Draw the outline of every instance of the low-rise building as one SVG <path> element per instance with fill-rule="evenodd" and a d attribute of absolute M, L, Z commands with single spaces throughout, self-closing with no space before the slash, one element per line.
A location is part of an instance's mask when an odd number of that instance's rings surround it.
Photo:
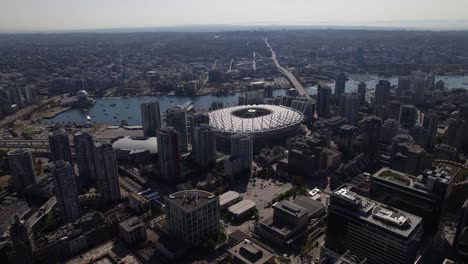
<path fill-rule="evenodd" d="M 275 263 L 275 257 L 274 253 L 270 251 L 248 239 L 245 239 L 236 244 L 232 247 L 228 249 L 231 259 L 232 263 L 239 264 L 262 264 L 271 263 L 271 264 Z"/>
<path fill-rule="evenodd" d="M 229 191 L 220 195 L 220 209 L 224 209 L 227 208 L 243 199 L 242 198 L 238 192 L 233 191 Z"/>
<path fill-rule="evenodd" d="M 120 236 L 126 244 L 131 245 L 141 242 L 147 241 L 146 240 L 147 235 L 146 230 L 146 224 L 139 218 L 135 216 L 123 221 L 119 225 L 120 232 Z"/>
<path fill-rule="evenodd" d="M 254 201 L 247 199 L 245 199 L 233 205 L 228 208 L 228 212 L 238 219 L 244 217 L 255 209 L 256 209 L 256 204 Z"/>

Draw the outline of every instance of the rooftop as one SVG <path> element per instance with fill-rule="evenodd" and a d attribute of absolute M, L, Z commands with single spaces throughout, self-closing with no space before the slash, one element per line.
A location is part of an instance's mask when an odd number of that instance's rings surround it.
<path fill-rule="evenodd" d="M 233 191 L 229 191 L 220 195 L 220 205 L 223 206 L 223 205 L 228 203 L 234 200 L 239 198 L 240 196 L 238 192 Z"/>
<path fill-rule="evenodd" d="M 417 227 L 421 225 L 422 218 L 412 214 L 393 208 L 350 191 L 351 186 L 343 185 L 332 193 L 332 196 L 330 200 L 334 209 L 339 208 L 345 209 L 349 213 L 372 225 L 382 228 L 396 235 L 406 237 L 410 236 Z M 354 206 L 347 206 L 348 202 Z M 345 200 L 345 203 L 340 202 Z"/>
<path fill-rule="evenodd" d="M 242 214 L 243 213 L 256 207 L 256 203 L 254 201 L 247 199 L 245 199 L 235 204 L 228 208 L 228 211 L 233 214 L 238 215 Z"/>
<path fill-rule="evenodd" d="M 268 250 L 255 243 L 248 239 L 244 239 L 229 249 L 228 248 L 228 252 L 234 257 L 239 259 L 245 263 L 252 263 L 261 264 L 266 263 L 270 261 L 274 258 L 274 254 Z"/>
<path fill-rule="evenodd" d="M 115 141 L 112 145 L 114 149 L 119 150 L 143 151 L 148 151 L 152 154 L 154 154 L 158 153 L 157 143 L 157 139 L 154 137 L 144 138 L 146 137 L 122 137 Z"/>
<path fill-rule="evenodd" d="M 308 213 L 308 211 L 304 208 L 300 206 L 286 200 L 283 200 L 272 205 L 276 210 L 280 210 L 285 213 L 298 217 Z"/>
<path fill-rule="evenodd" d="M 138 229 L 146 226 L 144 222 L 138 217 L 135 216 L 123 221 L 120 223 L 118 224 L 127 232 L 131 232 L 135 229 Z"/>
<path fill-rule="evenodd" d="M 181 208 L 187 212 L 189 212 L 195 209 L 203 206 L 207 204 L 211 201 L 220 198 L 215 195 L 211 193 L 206 191 L 196 190 L 186 190 L 184 191 L 177 192 L 165 197 L 166 202 L 171 203 Z"/>
<path fill-rule="evenodd" d="M 91 251 L 86 252 L 75 258 L 64 263 L 69 264 L 115 264 L 119 263 L 132 264 L 142 264 L 130 251 L 120 244 L 110 241 L 108 242 L 90 250 Z"/>

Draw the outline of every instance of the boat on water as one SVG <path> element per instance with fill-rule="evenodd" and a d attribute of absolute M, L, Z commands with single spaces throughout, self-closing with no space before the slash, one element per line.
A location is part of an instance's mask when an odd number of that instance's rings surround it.
<path fill-rule="evenodd" d="M 115 119 L 117 119 L 117 116 L 112 117 Z"/>
<path fill-rule="evenodd" d="M 132 119 L 132 117 L 128 117 L 128 119 Z"/>
<path fill-rule="evenodd" d="M 110 104 L 109 106 L 113 107 L 117 105 L 115 104 Z"/>
<path fill-rule="evenodd" d="M 102 106 L 106 106 L 104 104 L 100 104 Z"/>
<path fill-rule="evenodd" d="M 105 116 L 108 116 L 110 114 L 105 113 Z"/>

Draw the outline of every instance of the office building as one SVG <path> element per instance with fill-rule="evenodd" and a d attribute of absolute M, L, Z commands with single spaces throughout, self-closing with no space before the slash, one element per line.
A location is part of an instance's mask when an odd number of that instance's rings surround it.
<path fill-rule="evenodd" d="M 370 116 L 364 120 L 363 127 L 363 144 L 364 151 L 372 156 L 374 155 L 378 148 L 378 145 L 380 137 L 382 126 L 382 119 L 378 117 L 374 116 Z"/>
<path fill-rule="evenodd" d="M 448 121 L 448 125 L 446 141 L 447 144 L 457 149 L 457 154 L 461 149 L 462 145 L 464 142 L 465 133 L 466 127 L 466 121 L 460 118 L 449 118 Z"/>
<path fill-rule="evenodd" d="M 421 218 L 408 212 L 393 208 L 385 204 L 365 197 L 357 194 L 351 191 L 349 186 L 344 185 L 332 192 L 328 209 L 328 213 L 327 228 L 325 240 L 325 247 L 342 255 L 349 250 L 354 254 L 362 258 L 367 258 L 369 264 L 403 264 L 414 263 L 417 257 L 417 251 L 420 241 L 422 233 Z"/>
<path fill-rule="evenodd" d="M 412 105 L 402 105 L 400 109 L 400 114 L 399 118 L 400 126 L 401 129 L 409 131 L 410 130 L 416 125 L 418 115 L 418 111 L 416 107 Z"/>
<path fill-rule="evenodd" d="M 330 115 L 331 96 L 332 94 L 330 86 L 320 85 L 320 83 L 317 87 L 317 115 L 320 117 L 324 118 L 328 118 Z"/>
<path fill-rule="evenodd" d="M 397 95 L 399 95 L 399 96 L 406 92 L 411 91 L 411 77 L 409 76 L 401 76 L 403 77 L 399 77 L 397 88 Z"/>
<path fill-rule="evenodd" d="M 424 115 L 423 123 L 423 127 L 428 131 L 428 144 L 427 146 L 431 149 L 436 145 L 436 141 L 437 133 L 439 122 L 439 118 L 437 115 L 430 113 Z"/>
<path fill-rule="evenodd" d="M 344 92 L 345 94 L 345 89 L 347 78 L 346 74 L 344 73 L 340 73 L 337 78 L 335 84 L 335 98 L 339 99 Z"/>
<path fill-rule="evenodd" d="M 97 181 L 96 171 L 96 167 L 95 148 L 93 136 L 89 133 L 85 131 L 78 131 L 74 136 L 74 146 L 76 155 L 75 158 L 78 167 L 80 179 L 81 183 L 93 183 Z"/>
<path fill-rule="evenodd" d="M 48 138 L 49 144 L 50 157 L 50 161 L 55 162 L 61 160 L 68 162 L 72 164 L 73 162 L 70 144 L 67 133 L 64 129 L 59 129 L 50 133 Z"/>
<path fill-rule="evenodd" d="M 28 264 L 34 262 L 33 253 L 35 246 L 33 235 L 27 224 L 23 221 L 16 214 L 14 221 L 10 227 L 10 234 L 13 252 L 9 258 L 9 263 L 20 264 Z"/>
<path fill-rule="evenodd" d="M 244 172 L 246 172 L 242 170 L 242 164 L 243 160 L 240 156 L 232 157 L 233 156 L 229 156 L 224 159 L 224 172 L 227 177 L 230 178 L 236 177 L 240 175 Z"/>
<path fill-rule="evenodd" d="M 57 199 L 58 209 L 59 207 L 60 216 L 63 222 L 71 222 L 79 218 L 80 214 L 80 206 L 78 198 L 77 186 L 75 180 L 72 164 L 71 163 L 60 160 L 51 165 L 52 176 L 54 187 L 54 192 Z"/>
<path fill-rule="evenodd" d="M 399 101 L 390 101 L 387 105 L 387 109 L 385 118 L 398 120 L 399 119 L 401 104 Z"/>
<path fill-rule="evenodd" d="M 7 155 L 9 163 L 11 173 L 16 191 L 21 193 L 25 191 L 28 186 L 36 184 L 36 179 L 34 166 L 30 149 L 18 149 L 14 150 L 8 152 Z"/>
<path fill-rule="evenodd" d="M 186 113 L 185 109 L 183 109 L 177 106 L 170 108 L 167 110 L 167 114 L 166 118 L 167 122 L 167 126 L 173 127 L 178 132 L 179 140 L 179 144 L 180 150 L 184 152 L 187 151 L 188 147 L 188 141 L 187 120 Z"/>
<path fill-rule="evenodd" d="M 453 185 L 454 171 L 450 167 L 444 166 L 438 166 L 438 167 L 425 170 L 419 177 L 387 168 L 383 168 L 374 174 L 371 178 L 370 198 L 393 207 L 412 213 L 421 217 L 424 231 L 428 233 L 436 232 L 439 228 L 440 221 L 445 209 L 445 202 L 450 194 Z"/>
<path fill-rule="evenodd" d="M 199 112 L 194 114 L 189 118 L 190 120 L 190 135 L 192 135 L 192 142 L 193 140 L 193 136 L 194 128 L 201 125 L 202 124 L 209 124 L 209 114 L 205 112 Z M 193 146 L 193 141 L 192 144 Z"/>
<path fill-rule="evenodd" d="M 421 72 L 416 72 L 412 74 L 412 79 L 411 83 L 413 95 L 413 103 L 416 105 L 420 105 L 424 103 L 425 99 L 425 94 L 427 82 L 427 75 Z"/>
<path fill-rule="evenodd" d="M 356 127 L 349 125 L 345 125 L 341 127 L 340 128 L 339 133 L 338 146 L 340 151 L 342 152 L 343 158 L 346 161 L 352 158 L 353 156 L 353 140 L 354 132 L 356 129 Z"/>
<path fill-rule="evenodd" d="M 419 145 L 414 144 L 405 142 L 406 143 L 399 143 L 397 146 L 397 151 L 393 150 L 392 154 L 390 158 L 390 168 L 403 172 L 416 175 L 421 172 L 427 169 L 431 168 L 433 159 L 432 155 L 428 153 Z"/>
<path fill-rule="evenodd" d="M 179 143 L 179 134 L 175 128 L 171 127 L 165 127 L 159 129 L 157 135 L 157 142 L 159 161 L 160 171 L 162 179 L 166 181 L 178 181 L 183 179 L 180 150 Z"/>
<path fill-rule="evenodd" d="M 102 196 L 106 202 L 116 202 L 120 201 L 121 197 L 118 175 L 118 169 L 117 164 L 116 155 L 111 143 L 100 143 L 96 144 L 96 167 L 98 183 L 100 191 Z"/>
<path fill-rule="evenodd" d="M 155 101 L 152 102 L 144 103 L 140 105 L 141 111 L 142 123 L 143 129 L 143 133 L 145 137 L 155 137 L 156 135 L 156 130 L 160 128 L 161 128 L 161 123 L 162 125 L 161 118 L 160 107 L 159 102 Z"/>
<path fill-rule="evenodd" d="M 146 225 L 139 217 L 135 216 L 132 217 L 123 221 L 119 223 L 120 238 L 128 245 L 134 245 L 138 243 L 145 242 L 147 238 L 147 234 Z"/>
<path fill-rule="evenodd" d="M 177 192 L 165 197 L 164 201 L 165 203 L 166 224 L 171 238 L 176 241 L 182 242 L 186 246 L 196 245 L 209 238 L 210 235 L 217 234 L 219 233 L 219 198 L 213 194 L 205 191 L 197 190 L 185 191 Z"/>
<path fill-rule="evenodd" d="M 362 82 L 358 84 L 358 88 L 357 91 L 360 105 L 364 105 L 366 101 L 366 97 L 367 87 L 366 83 Z"/>
<path fill-rule="evenodd" d="M 375 90 L 374 105 L 386 105 L 389 97 L 391 85 L 389 81 L 384 80 L 380 80 L 378 84 L 376 86 Z"/>
<path fill-rule="evenodd" d="M 457 150 L 456 148 L 446 144 L 436 144 L 434 148 L 434 160 L 449 160 L 454 161 L 457 157 Z"/>
<path fill-rule="evenodd" d="M 233 158 L 240 158 L 241 161 L 240 166 L 240 171 L 250 171 L 252 167 L 253 155 L 253 139 L 251 135 L 245 134 L 232 134 L 230 140 L 231 147 L 230 156 Z"/>
<path fill-rule="evenodd" d="M 210 125 L 206 124 L 202 124 L 195 127 L 194 130 L 192 144 L 192 153 L 194 154 L 195 160 L 201 168 L 206 169 L 212 167 L 216 162 L 216 133 Z"/>
<path fill-rule="evenodd" d="M 345 93 L 341 95 L 339 105 L 339 110 L 340 116 L 347 118 L 350 125 L 357 125 L 359 109 L 359 99 L 357 93 Z"/>
<path fill-rule="evenodd" d="M 383 123 L 382 128 L 380 139 L 381 142 L 388 145 L 391 145 L 392 141 L 392 140 L 399 132 L 400 125 L 398 121 L 394 119 L 388 119 Z"/>
<path fill-rule="evenodd" d="M 415 144 L 416 144 L 422 147 L 423 148 L 427 148 L 427 147 L 429 144 L 429 134 L 427 130 L 421 126 L 419 125 L 415 125 L 409 132 L 413 139 Z"/>

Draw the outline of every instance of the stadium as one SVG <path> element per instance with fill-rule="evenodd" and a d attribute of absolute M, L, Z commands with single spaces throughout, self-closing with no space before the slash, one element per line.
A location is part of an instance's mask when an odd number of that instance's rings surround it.
<path fill-rule="evenodd" d="M 217 132 L 217 136 L 223 139 L 227 139 L 233 134 L 243 133 L 252 135 L 255 140 L 270 140 L 283 139 L 288 136 L 297 132 L 304 117 L 302 113 L 291 108 L 275 105 L 244 105 L 225 108 L 213 111 L 209 113 L 210 124 Z"/>

